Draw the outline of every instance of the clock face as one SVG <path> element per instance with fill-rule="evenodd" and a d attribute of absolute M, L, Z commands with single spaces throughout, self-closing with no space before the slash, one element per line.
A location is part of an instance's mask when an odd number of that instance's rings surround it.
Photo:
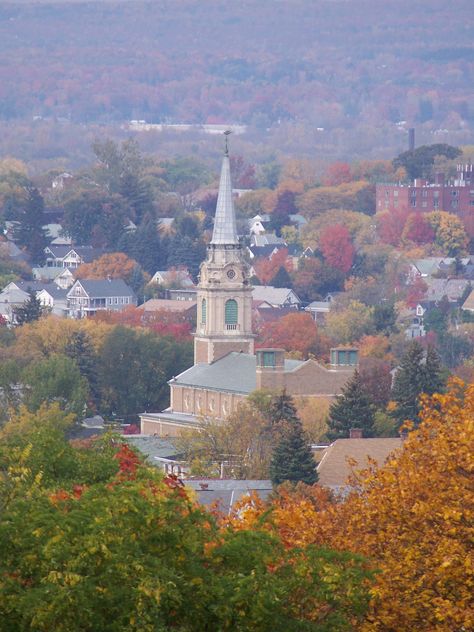
<path fill-rule="evenodd" d="M 234 270 L 232 269 L 231 269 L 227 271 L 227 276 L 230 280 L 231 279 L 235 278 L 236 274 Z"/>

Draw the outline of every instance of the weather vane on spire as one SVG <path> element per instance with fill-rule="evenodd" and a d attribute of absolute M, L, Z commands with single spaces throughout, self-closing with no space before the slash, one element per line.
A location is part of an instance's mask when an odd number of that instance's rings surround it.
<path fill-rule="evenodd" d="M 225 155 L 227 156 L 229 152 L 228 151 L 228 139 L 229 135 L 233 132 L 230 130 L 226 130 L 225 132 L 224 130 L 225 142 Z"/>

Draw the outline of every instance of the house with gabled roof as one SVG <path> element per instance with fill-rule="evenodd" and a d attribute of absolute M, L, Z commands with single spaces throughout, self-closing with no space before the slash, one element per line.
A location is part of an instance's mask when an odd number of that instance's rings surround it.
<path fill-rule="evenodd" d="M 43 308 L 53 314 L 64 318 L 67 314 L 67 289 L 63 289 L 52 283 L 47 286 L 40 290 L 41 291 L 36 292 L 36 296 L 40 302 Z"/>
<path fill-rule="evenodd" d="M 95 315 L 99 311 L 118 311 L 130 306 L 137 305 L 137 297 L 131 288 L 121 279 L 98 279 L 90 280 L 82 279 L 76 281 L 67 293 L 67 311 L 69 317 L 79 319 Z"/>
<path fill-rule="evenodd" d="M 474 313 L 474 290 L 471 290 L 470 294 L 467 297 L 462 306 L 461 305 L 462 309 L 463 310 Z"/>
<path fill-rule="evenodd" d="M 325 449 L 317 467 L 319 484 L 336 492 L 343 492 L 349 488 L 348 479 L 355 471 L 368 468 L 371 462 L 376 461 L 381 468 L 393 454 L 402 448 L 403 442 L 402 438 L 364 438 L 354 432 L 350 438 L 337 439 Z M 354 462 L 358 464 L 354 466 L 350 464 Z"/>
<path fill-rule="evenodd" d="M 77 268 L 83 264 L 91 262 L 103 255 L 105 251 L 91 246 L 81 246 L 57 245 L 51 244 L 45 248 L 46 264 L 47 267 L 72 268 Z"/>
<path fill-rule="evenodd" d="M 294 291 L 289 288 L 278 288 L 271 286 L 255 285 L 252 294 L 254 301 L 263 301 L 269 304 L 273 307 L 279 308 L 286 307 L 291 307 L 297 310 L 301 304 L 301 301 Z"/>
<path fill-rule="evenodd" d="M 59 287 L 63 289 L 67 289 L 73 285 L 75 278 L 71 268 L 63 268 L 49 267 L 43 266 L 45 267 L 36 267 L 32 269 L 33 278 L 37 281 L 52 281 Z"/>

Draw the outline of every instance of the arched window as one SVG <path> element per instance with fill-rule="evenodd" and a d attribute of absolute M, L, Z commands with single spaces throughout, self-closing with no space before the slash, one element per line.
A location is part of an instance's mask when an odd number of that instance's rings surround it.
<path fill-rule="evenodd" d="M 238 305 L 236 300 L 232 299 L 226 301 L 225 306 L 225 325 L 236 325 L 238 321 Z"/>
<path fill-rule="evenodd" d="M 201 322 L 202 324 L 206 324 L 207 312 L 207 306 L 206 299 L 203 299 L 201 305 Z"/>

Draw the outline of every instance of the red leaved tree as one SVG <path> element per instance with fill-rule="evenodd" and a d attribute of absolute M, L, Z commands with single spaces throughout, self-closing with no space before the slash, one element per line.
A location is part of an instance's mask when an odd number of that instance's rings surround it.
<path fill-rule="evenodd" d="M 422 213 L 413 213 L 408 216 L 403 230 L 402 239 L 404 241 L 410 241 L 418 245 L 433 243 L 436 234 L 430 224 Z"/>
<path fill-rule="evenodd" d="M 344 225 L 337 224 L 335 225 L 326 227 L 321 234 L 320 241 L 320 248 L 327 263 L 337 269 L 345 273 L 349 271 L 352 265 L 355 251 L 349 231 Z"/>
<path fill-rule="evenodd" d="M 282 348 L 288 351 L 296 351 L 306 358 L 309 354 L 313 354 L 319 357 L 326 355 L 330 344 L 319 334 L 317 326 L 310 314 L 295 311 L 295 313 L 288 314 L 276 321 L 265 323 L 261 326 L 259 334 L 258 347 L 271 347 Z"/>

